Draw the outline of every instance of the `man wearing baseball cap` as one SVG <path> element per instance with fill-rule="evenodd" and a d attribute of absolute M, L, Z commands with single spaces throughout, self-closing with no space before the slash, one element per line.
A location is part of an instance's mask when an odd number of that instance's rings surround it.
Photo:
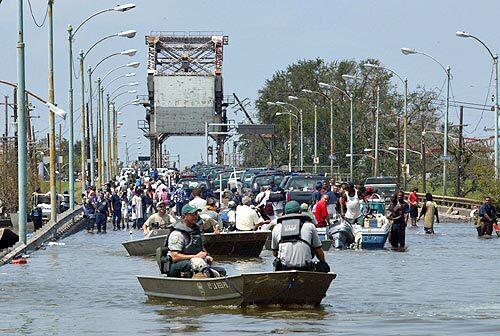
<path fill-rule="evenodd" d="M 213 260 L 204 249 L 200 230 L 197 224 L 200 210 L 188 204 L 182 206 L 181 215 L 181 221 L 174 224 L 172 230 L 167 239 L 168 253 L 171 259 L 171 263 L 168 272 L 168 276 L 173 277 L 185 277 L 192 273 L 191 258 L 203 258 L 209 265 Z M 213 267 L 222 275 L 225 275 L 225 270 Z"/>
<path fill-rule="evenodd" d="M 300 204 L 295 201 L 291 201 L 285 204 L 285 215 L 277 219 L 278 224 L 273 228 L 272 235 L 271 247 L 273 254 L 276 258 L 274 264 L 275 271 L 295 270 L 304 271 L 329 272 L 331 267 L 326 263 L 324 253 L 320 239 L 315 226 L 312 222 L 310 216 L 302 212 Z M 318 258 L 318 262 L 313 262 L 314 257 Z"/>
<path fill-rule="evenodd" d="M 168 208 L 166 203 L 163 201 L 157 202 L 156 208 L 157 212 L 151 215 L 146 221 L 143 226 L 144 235 L 148 235 L 152 230 L 165 229 L 170 225 L 174 224 L 176 221 L 174 217 L 167 213 Z"/>

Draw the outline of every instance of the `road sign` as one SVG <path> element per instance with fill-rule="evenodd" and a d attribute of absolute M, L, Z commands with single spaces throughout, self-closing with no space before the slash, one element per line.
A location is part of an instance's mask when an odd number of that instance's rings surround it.
<path fill-rule="evenodd" d="M 275 132 L 275 125 L 273 124 L 238 124 L 237 129 L 238 133 L 241 134 L 248 134 L 252 135 L 261 134 L 274 134 Z"/>
<path fill-rule="evenodd" d="M 444 156 L 446 155 L 440 155 L 440 158 L 438 158 L 442 161 L 452 161 L 453 157 L 450 155 Z"/>
<path fill-rule="evenodd" d="M 408 175 L 409 175 L 409 164 L 403 164 L 401 165 L 402 169 L 402 173 Z"/>

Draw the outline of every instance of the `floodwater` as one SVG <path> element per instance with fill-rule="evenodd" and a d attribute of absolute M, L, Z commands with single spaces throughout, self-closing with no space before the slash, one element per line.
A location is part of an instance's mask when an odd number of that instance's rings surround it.
<path fill-rule="evenodd" d="M 500 248 L 500 239 L 478 240 L 472 225 L 467 223 L 447 223 L 437 226 L 437 236 L 424 236 L 420 230 L 407 230 L 408 251 L 403 253 L 388 251 L 327 251 L 327 259 L 338 276 L 331 286 L 320 308 L 301 308 L 285 309 L 278 307 L 259 308 L 251 307 L 243 309 L 235 307 L 192 308 L 148 301 L 134 275 L 141 274 L 158 274 L 154 260 L 128 256 L 120 243 L 130 238 L 127 231 L 109 232 L 105 235 L 92 235 L 82 232 L 61 241 L 66 246 L 50 246 L 33 254 L 26 265 L 8 265 L 0 268 L 0 335 L 109 335 L 223 334 L 287 334 L 291 333 L 337 335 L 500 335 L 500 270 L 497 258 Z M 231 274 L 250 271 L 271 270 L 272 260 L 271 253 L 264 251 L 261 259 L 223 264 Z"/>

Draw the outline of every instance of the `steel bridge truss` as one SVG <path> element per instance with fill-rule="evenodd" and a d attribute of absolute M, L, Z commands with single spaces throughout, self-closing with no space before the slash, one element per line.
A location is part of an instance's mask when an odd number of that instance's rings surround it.
<path fill-rule="evenodd" d="M 148 72 L 157 75 L 194 75 L 198 76 L 203 75 L 209 76 L 214 75 L 219 75 L 222 73 L 223 55 L 223 46 L 228 44 L 228 36 L 223 36 L 221 32 L 151 32 L 151 35 L 146 37 L 146 43 L 148 46 Z"/>

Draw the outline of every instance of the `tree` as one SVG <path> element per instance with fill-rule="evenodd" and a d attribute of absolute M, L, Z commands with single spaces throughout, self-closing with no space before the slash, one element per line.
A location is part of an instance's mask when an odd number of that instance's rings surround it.
<path fill-rule="evenodd" d="M 370 59 L 357 62 L 353 60 L 341 60 L 328 63 L 321 59 L 301 60 L 274 74 L 259 91 L 256 106 L 258 120 L 263 123 L 273 123 L 277 126 L 274 141 L 274 155 L 278 164 L 287 164 L 288 157 L 289 117 L 276 117 L 278 111 L 284 112 L 280 106 L 269 106 L 266 102 L 285 101 L 290 94 L 300 97 L 293 104 L 303 111 L 304 144 L 304 160 L 306 166 L 311 166 L 314 152 L 314 105 L 317 105 L 318 121 L 318 151 L 321 165 L 329 166 L 330 142 L 330 101 L 320 95 L 303 94 L 302 90 L 307 89 L 324 93 L 333 100 L 334 132 L 333 147 L 336 158 L 335 163 L 346 173 L 350 167 L 346 155 L 349 151 L 350 102 L 346 94 L 338 90 L 323 91 L 319 86 L 320 82 L 332 84 L 341 89 L 354 93 L 354 153 L 364 155 L 364 148 L 374 148 L 377 86 L 380 93 L 379 130 L 379 149 L 397 145 L 397 120 L 401 117 L 403 106 L 403 97 L 397 90 L 397 86 L 391 82 L 392 74 L 384 69 L 365 69 L 361 64 L 368 63 L 380 64 L 377 60 Z M 438 119 L 436 101 L 437 93 L 420 87 L 409 95 L 409 129 L 408 136 L 410 147 L 418 150 L 421 138 L 421 132 L 418 120 L 423 117 L 429 127 L 435 126 Z M 247 137 L 242 145 L 244 156 L 244 164 L 248 166 L 262 166 L 268 159 L 262 144 Z M 355 178 L 359 179 L 372 175 L 373 163 L 367 164 L 367 157 L 355 156 Z M 387 175 L 397 175 L 396 156 L 380 152 L 381 171 Z M 293 162 L 298 162 L 299 140 L 298 127 L 293 119 L 292 136 Z M 342 78 L 343 73 L 354 75 L 360 79 L 355 82 L 346 83 Z M 415 172 L 419 168 L 416 163 Z"/>

